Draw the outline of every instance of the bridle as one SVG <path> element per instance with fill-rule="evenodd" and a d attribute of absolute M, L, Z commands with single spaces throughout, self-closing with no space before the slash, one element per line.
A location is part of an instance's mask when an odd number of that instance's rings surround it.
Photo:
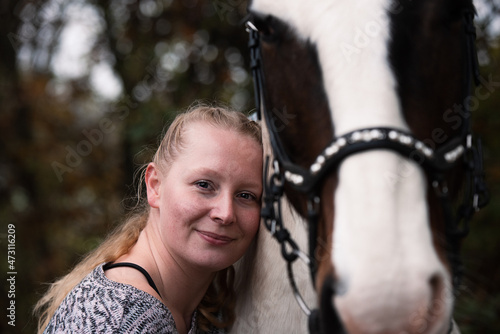
<path fill-rule="evenodd" d="M 263 116 L 267 125 L 273 156 L 272 162 L 267 155 L 264 168 L 264 196 L 261 214 L 266 227 L 280 244 L 282 256 L 287 263 L 288 277 L 295 297 L 300 307 L 309 318 L 309 329 L 312 334 L 321 332 L 318 310 L 311 310 L 306 304 L 296 286 L 292 265 L 297 259 L 302 259 L 309 267 L 314 286 L 317 266 L 314 255 L 317 244 L 317 229 L 321 201 L 319 194 L 321 184 L 329 174 L 335 172 L 342 161 L 353 154 L 375 149 L 391 150 L 420 164 L 432 178 L 432 185 L 441 202 L 444 214 L 449 260 L 452 268 L 453 284 L 455 295 L 459 285 L 462 272 L 462 267 L 459 255 L 459 241 L 469 233 L 469 221 L 474 213 L 486 205 L 489 199 L 489 194 L 484 181 L 481 140 L 474 140 L 471 128 L 470 111 L 466 105 L 461 133 L 437 149 L 433 149 L 409 133 L 395 128 L 377 127 L 360 129 L 335 138 L 317 157 L 312 165 L 307 169 L 296 164 L 287 154 L 278 136 L 278 130 L 266 106 L 259 30 L 250 21 L 245 24 L 249 35 L 249 45 L 257 114 L 259 119 Z M 307 216 L 309 231 L 309 256 L 300 250 L 282 221 L 281 200 L 284 194 L 285 185 L 307 196 Z M 475 46 L 475 27 L 473 21 L 475 13 L 471 10 L 464 10 L 464 43 L 469 61 L 465 70 L 464 92 L 470 92 L 473 78 L 477 86 L 479 82 L 479 71 Z M 465 171 L 466 180 L 462 203 L 455 213 L 452 199 L 448 191 L 445 179 L 445 174 L 458 165 L 462 165 Z M 338 318 L 331 320 L 339 325 L 339 333 L 343 331 Z M 273 173 L 267 178 L 270 166 Z"/>

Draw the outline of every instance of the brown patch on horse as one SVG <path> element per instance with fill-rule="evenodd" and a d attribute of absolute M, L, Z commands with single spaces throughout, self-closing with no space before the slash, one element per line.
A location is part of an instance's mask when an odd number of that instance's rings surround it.
<path fill-rule="evenodd" d="M 330 115 L 327 98 L 323 87 L 322 74 L 315 47 L 307 41 L 300 40 L 284 23 L 270 17 L 263 19 L 258 19 L 256 23 L 264 33 L 261 41 L 263 61 L 264 84 L 266 93 L 264 103 L 266 104 L 267 112 L 271 113 L 274 124 L 287 155 L 293 158 L 293 163 L 308 169 L 318 155 L 333 138 L 332 121 Z M 286 186 L 285 191 L 294 208 L 303 216 L 307 215 L 306 199 L 303 195 L 295 192 Z M 277 67 L 281 71 L 276 71 Z"/>
<path fill-rule="evenodd" d="M 464 89 L 464 64 L 467 60 L 464 54 L 463 21 L 463 8 L 472 4 L 461 1 L 427 1 L 405 2 L 403 11 L 392 16 L 393 27 L 390 48 L 390 59 L 398 84 L 398 93 L 405 118 L 413 134 L 432 148 L 438 148 L 452 138 L 459 135 L 463 121 L 458 118 L 447 118 L 445 113 L 455 106 L 461 105 L 467 93 Z M 445 223 L 442 205 L 432 186 L 432 177 L 427 174 L 428 182 L 428 203 L 434 246 L 441 261 L 449 268 L 446 243 L 444 235 Z M 463 182 L 463 168 L 459 166 L 446 174 L 446 180 L 450 193 L 456 198 Z"/>
<path fill-rule="evenodd" d="M 333 239 L 332 241 L 334 228 L 333 219 L 335 210 L 333 197 L 338 180 L 336 175 L 330 175 L 325 181 L 321 194 L 321 220 L 319 223 L 316 244 L 316 249 L 314 253 L 314 257 L 317 266 L 317 270 L 315 286 L 316 286 L 319 294 L 327 278 L 336 278 L 335 271 L 333 267 L 332 255 Z"/>

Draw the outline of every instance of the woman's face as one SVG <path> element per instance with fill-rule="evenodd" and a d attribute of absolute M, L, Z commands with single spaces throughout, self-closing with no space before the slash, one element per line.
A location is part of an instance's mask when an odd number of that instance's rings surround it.
<path fill-rule="evenodd" d="M 163 174 L 153 164 L 148 167 L 147 174 L 148 200 L 152 208 L 152 219 L 156 222 L 162 245 L 170 257 L 178 263 L 215 271 L 223 269 L 234 263 L 243 255 L 257 232 L 260 219 L 260 201 L 262 190 L 262 147 L 249 136 L 203 123 L 198 122 L 187 126 L 183 136 L 184 144 L 180 153 L 167 171 Z"/>

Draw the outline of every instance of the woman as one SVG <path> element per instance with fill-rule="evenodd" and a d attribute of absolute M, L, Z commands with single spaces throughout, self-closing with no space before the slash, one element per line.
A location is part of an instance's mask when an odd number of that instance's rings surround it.
<path fill-rule="evenodd" d="M 217 107 L 197 106 L 191 110 L 178 116 L 169 128 L 152 161 L 143 172 L 147 191 L 147 203 L 139 213 L 133 215 L 99 247 L 66 276 L 54 283 L 36 307 L 37 312 L 44 309 L 40 319 L 39 333 L 79 332 L 106 333 L 116 332 L 125 333 L 221 333 L 234 322 L 233 264 L 244 254 L 258 230 L 262 187 L 262 147 L 260 127 L 242 114 Z"/>

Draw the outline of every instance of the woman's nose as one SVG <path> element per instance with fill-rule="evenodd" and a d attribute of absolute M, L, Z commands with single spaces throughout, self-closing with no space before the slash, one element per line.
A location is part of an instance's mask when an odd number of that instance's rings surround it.
<path fill-rule="evenodd" d="M 235 215 L 234 214 L 234 209 L 233 196 L 230 194 L 225 194 L 221 193 L 215 200 L 214 206 L 211 211 L 211 218 L 215 221 L 221 224 L 227 225 L 233 223 Z"/>

